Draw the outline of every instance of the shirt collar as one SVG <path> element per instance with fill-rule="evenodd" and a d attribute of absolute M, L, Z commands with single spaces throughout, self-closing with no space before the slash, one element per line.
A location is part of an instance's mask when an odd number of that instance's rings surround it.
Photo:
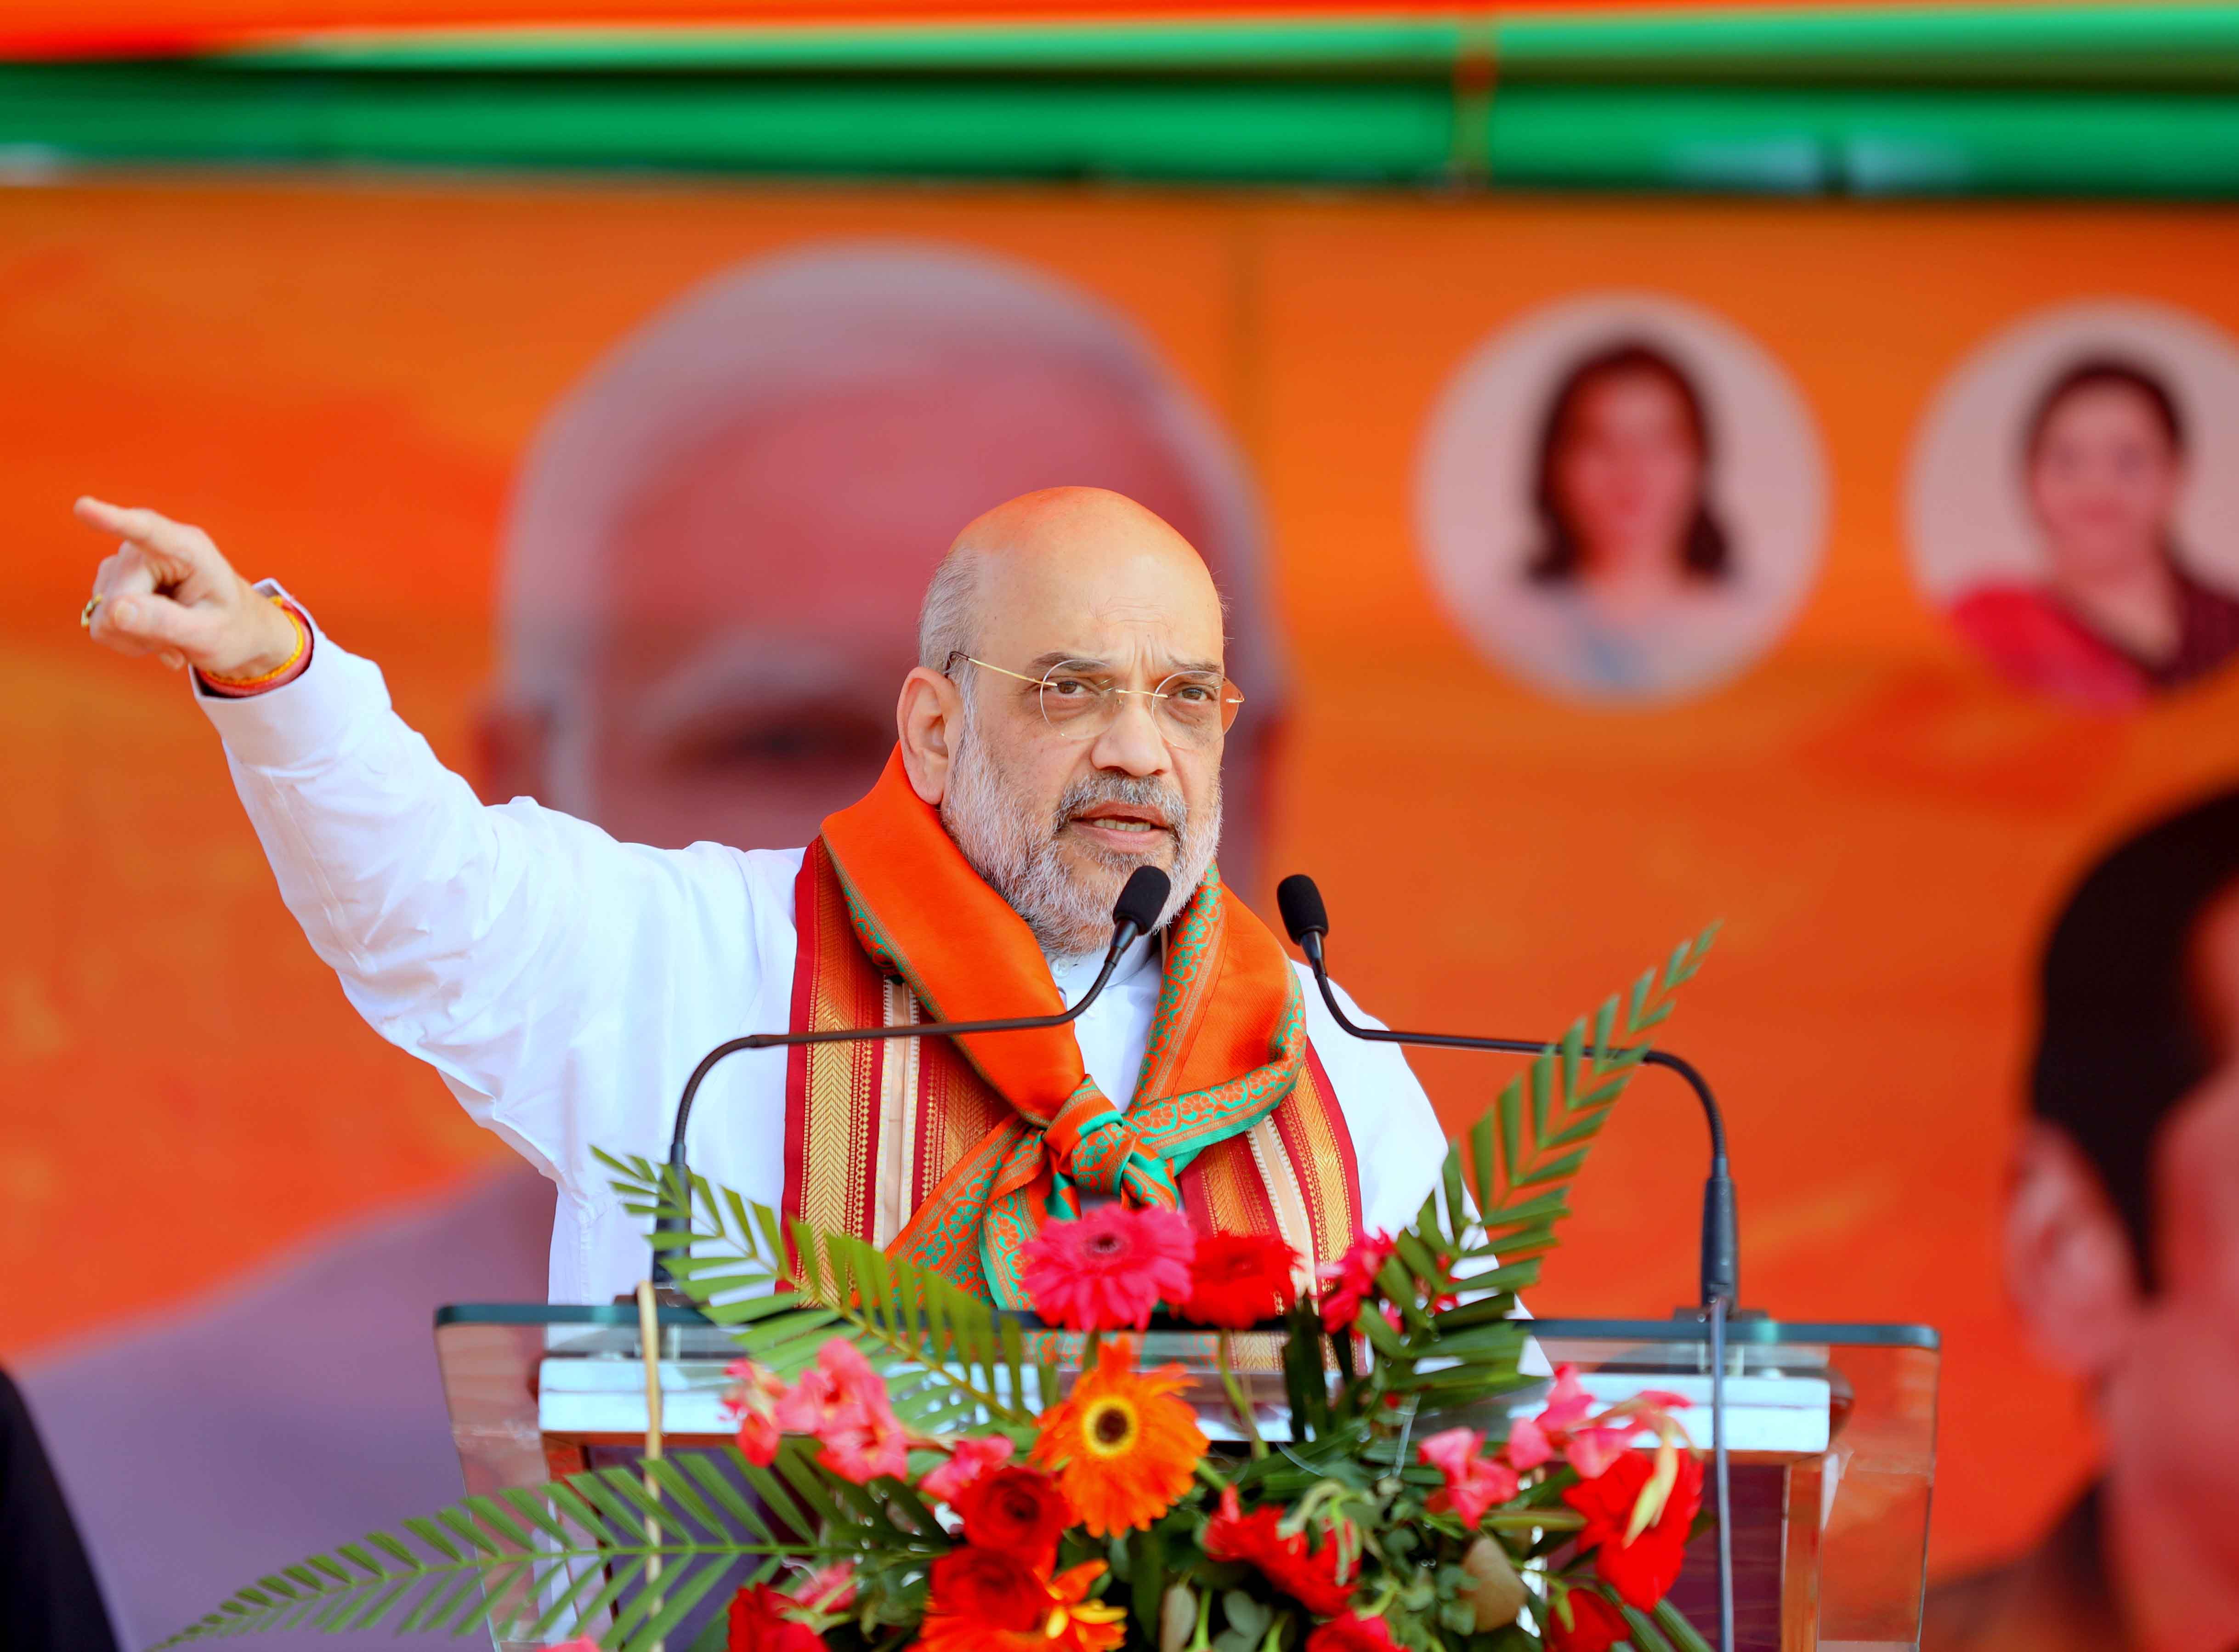
<path fill-rule="evenodd" d="M 1055 959 L 1051 962 L 1052 975 L 1065 1005 L 1069 1008 L 1091 987 L 1103 964 L 1102 954 Z M 1132 942 L 1122 955 L 1106 990 L 1114 989 L 1158 964 L 1159 956 L 1158 936 L 1142 936 Z"/>

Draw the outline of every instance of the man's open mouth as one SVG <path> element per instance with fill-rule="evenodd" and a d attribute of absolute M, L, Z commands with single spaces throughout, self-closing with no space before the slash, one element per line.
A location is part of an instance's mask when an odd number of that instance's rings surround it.
<path fill-rule="evenodd" d="M 1172 829 L 1163 813 L 1148 806 L 1118 803 L 1099 804 L 1071 816 L 1069 823 L 1100 829 L 1120 833 L 1148 835 L 1171 833 Z"/>

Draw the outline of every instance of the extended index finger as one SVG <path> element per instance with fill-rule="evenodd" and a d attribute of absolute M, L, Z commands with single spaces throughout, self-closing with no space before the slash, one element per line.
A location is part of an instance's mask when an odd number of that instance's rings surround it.
<path fill-rule="evenodd" d="M 148 509 L 122 507 L 89 496 L 80 496 L 72 509 L 78 520 L 99 531 L 111 534 L 125 540 L 167 564 L 176 563 L 183 573 L 195 565 L 201 538 L 197 530 Z"/>

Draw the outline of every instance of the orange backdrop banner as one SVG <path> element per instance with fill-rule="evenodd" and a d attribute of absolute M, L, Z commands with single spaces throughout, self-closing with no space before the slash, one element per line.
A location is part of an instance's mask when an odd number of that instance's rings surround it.
<path fill-rule="evenodd" d="M 2029 1357 L 1998 1287 L 1996 1204 L 2022 1107 L 2029 970 L 2053 905 L 2094 849 L 2152 810 L 2233 774 L 2239 671 L 2087 709 L 1996 636 L 1954 619 L 1970 597 L 2024 587 L 2055 518 L 2030 510 L 2014 445 L 2051 376 L 2087 348 L 2163 365 L 2207 456 L 2239 425 L 2219 341 L 2239 328 L 2239 223 L 2206 210 L 1267 199 L 1139 194 L 185 182 L 0 192 L 0 504 L 13 578 L 0 629 L 10 914 L 0 1014 L 0 1355 L 169 1302 L 503 1153 L 422 1069 L 358 1024 L 282 909 L 209 731 L 176 676 L 87 648 L 74 623 L 98 555 L 67 515 L 77 492 L 155 505 L 208 527 L 246 572 L 282 576 L 339 641 L 381 662 L 402 712 L 490 795 L 539 787 L 634 836 L 787 841 L 877 769 L 861 749 L 902 666 L 916 592 L 973 479 L 904 463 L 927 421 L 1028 436 L 1059 423 L 1193 523 L 1231 586 L 1259 728 L 1238 806 L 1252 893 L 1308 869 L 1330 898 L 1333 967 L 1365 1005 L 1397 1023 L 1549 1033 L 1714 916 L 1726 928 L 1671 1035 L 1719 1084 L 1735 1142 L 1746 1302 L 1786 1316 L 1930 1322 L 1948 1338 L 1937 1558 L 1949 1567 L 2023 1539 L 2074 1488 L 2090 1460 L 2077 1394 Z M 783 736 L 695 702 L 565 781 L 548 746 L 553 707 L 580 689 L 643 710 L 643 659 L 724 604 L 743 616 L 859 629 L 870 713 L 821 710 Z M 1691 1297 L 1702 1130 L 1684 1092 L 1647 1077 L 1602 1141 L 1538 1309 L 1658 1316 Z M 897 271 L 907 301 L 980 343 L 989 304 L 1053 352 L 978 374 L 1013 430 L 963 393 L 866 390 L 898 343 L 831 367 L 814 332 Z M 612 416 L 632 379 L 608 358 L 635 334 L 656 359 L 740 362 L 743 397 L 679 404 L 658 440 Z M 1648 530 L 1678 497 L 1693 574 L 1596 586 L 1590 541 Z M 1162 450 L 1073 382 L 1100 350 L 1173 382 Z M 2176 527 L 2209 586 L 2236 555 L 2204 463 Z M 1419 1062 L 1450 1124 L 1484 1104 L 1508 1069 L 1454 1056 Z M 568 612 L 628 620 L 593 654 L 565 655 Z M 824 536 L 860 531 L 861 563 Z"/>

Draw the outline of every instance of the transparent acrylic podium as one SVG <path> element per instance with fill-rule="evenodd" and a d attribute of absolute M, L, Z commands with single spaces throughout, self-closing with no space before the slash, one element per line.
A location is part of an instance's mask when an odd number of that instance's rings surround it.
<path fill-rule="evenodd" d="M 1743 1316 L 1727 1328 L 1724 1438 L 1730 1453 L 1736 1602 L 1736 1652 L 1900 1652 L 1918 1645 L 1934 1459 L 1939 1356 L 1937 1334 L 1924 1326 L 1801 1323 Z M 1709 1348 L 1705 1329 L 1697 1321 L 1541 1320 L 1534 1332 L 1549 1361 L 1574 1362 L 1596 1396 L 1611 1402 L 1646 1387 L 1677 1392 L 1692 1402 L 1681 1416 L 1699 1446 L 1710 1445 Z M 1717 1623 L 1715 1563 L 1711 1542 L 1697 1540 L 1671 1600 L 1697 1627 Z"/>
<path fill-rule="evenodd" d="M 1743 1316 L 1728 1327 L 1724 1416 L 1734 1515 L 1737 1652 L 1899 1652 L 1917 1648 L 1933 1468 L 1939 1354 L 1937 1335 L 1926 1327 L 1796 1323 Z M 485 1493 L 634 1460 L 647 1429 L 646 1381 L 635 1306 L 448 1306 L 436 1315 L 437 1355 L 468 1492 Z M 1569 1362 L 1605 1404 L 1650 1388 L 1679 1393 L 1693 1403 L 1680 1416 L 1702 1448 L 1711 1443 L 1709 1342 L 1698 1321 L 1537 1320 L 1533 1339 L 1548 1365 Z M 669 1451 L 721 1448 L 734 1436 L 721 1402 L 734 1349 L 727 1336 L 688 1309 L 661 1309 L 658 1356 L 665 1441 Z M 1217 1442 L 1239 1439 L 1205 1332 L 1154 1329 L 1145 1338 L 1144 1363 L 1180 1363 L 1206 1433 Z M 1237 1339 L 1239 1374 L 1266 1438 L 1288 1436 L 1277 1336 L 1247 1332 Z M 1705 1535 L 1692 1545 L 1672 1602 L 1707 1635 L 1717 1620 L 1714 1546 Z M 1488 1407 L 1415 1420 L 1418 1435 L 1459 1423 L 1505 1436 L 1508 1416 L 1538 1409 L 1536 1388 Z M 1028 1335 L 1060 1337 L 1076 1363 L 1079 1340 L 1056 1331 Z"/>

